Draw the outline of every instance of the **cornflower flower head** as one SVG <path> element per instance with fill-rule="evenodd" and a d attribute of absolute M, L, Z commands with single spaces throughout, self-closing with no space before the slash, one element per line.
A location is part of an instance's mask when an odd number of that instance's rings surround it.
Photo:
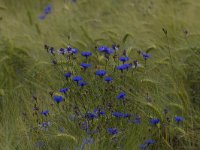
<path fill-rule="evenodd" d="M 136 124 L 140 124 L 141 122 L 141 117 L 140 116 L 136 116 L 134 120 L 135 125 Z"/>
<path fill-rule="evenodd" d="M 56 94 L 53 98 L 54 101 L 59 104 L 59 103 L 63 101 L 63 97 L 61 96 L 56 96 Z"/>
<path fill-rule="evenodd" d="M 155 140 L 149 139 L 150 140 L 145 140 L 145 142 L 144 143 L 140 145 L 140 149 L 143 150 L 147 150 L 149 145 L 155 144 L 157 142 Z"/>
<path fill-rule="evenodd" d="M 114 50 L 106 46 L 101 46 L 99 47 L 98 48 L 99 53 L 100 52 L 104 52 L 104 53 L 109 55 L 115 52 L 114 51 Z"/>
<path fill-rule="evenodd" d="M 151 119 L 150 119 L 149 123 L 152 125 L 156 125 L 161 121 L 157 118 L 153 118 Z"/>
<path fill-rule="evenodd" d="M 97 116 L 104 116 L 105 115 L 105 111 L 100 109 L 101 108 L 96 108 L 95 107 L 94 112 Z"/>
<path fill-rule="evenodd" d="M 183 121 L 185 119 L 183 117 L 177 116 L 173 119 L 178 123 L 179 123 Z"/>
<path fill-rule="evenodd" d="M 37 126 L 40 126 L 38 127 L 46 128 L 50 126 L 51 124 L 49 121 L 47 122 L 43 122 Z"/>
<path fill-rule="evenodd" d="M 82 62 L 80 66 L 85 69 L 89 68 L 90 66 L 91 68 L 91 64 L 83 63 Z"/>
<path fill-rule="evenodd" d="M 46 110 L 39 113 L 42 115 L 47 116 L 49 114 L 49 110 Z"/>
<path fill-rule="evenodd" d="M 103 77 L 106 73 L 106 71 L 104 70 L 98 70 L 96 71 L 96 75 L 97 75 L 101 77 Z"/>
<path fill-rule="evenodd" d="M 78 53 L 78 49 L 73 48 L 69 47 L 68 46 L 67 51 L 69 54 L 77 54 Z"/>
<path fill-rule="evenodd" d="M 66 88 L 63 88 L 58 91 L 65 94 L 66 94 L 66 93 L 68 90 L 67 86 Z"/>
<path fill-rule="evenodd" d="M 46 16 L 45 14 L 41 14 L 41 16 L 40 14 L 38 18 L 41 20 L 43 20 L 47 17 Z"/>
<path fill-rule="evenodd" d="M 49 4 L 44 8 L 44 14 L 46 14 L 46 15 L 50 13 L 51 13 L 52 9 L 52 5 L 50 4 Z"/>
<path fill-rule="evenodd" d="M 90 52 L 82 52 L 81 55 L 87 58 L 90 56 L 92 56 L 92 53 Z"/>
<path fill-rule="evenodd" d="M 110 47 L 104 46 L 100 46 L 99 48 L 98 46 L 98 51 L 100 52 L 104 52 Z"/>
<path fill-rule="evenodd" d="M 80 76 L 75 76 L 74 78 L 73 76 L 73 81 L 77 82 L 78 85 L 78 82 L 82 80 L 82 77 Z"/>
<path fill-rule="evenodd" d="M 112 47 L 112 49 L 116 51 L 119 50 L 119 45 L 113 44 Z"/>
<path fill-rule="evenodd" d="M 50 47 L 50 49 L 48 51 L 50 54 L 55 55 L 55 51 L 53 47 Z"/>
<path fill-rule="evenodd" d="M 124 99 L 126 96 L 127 95 L 123 92 L 120 92 L 117 96 L 116 98 L 120 100 L 120 99 Z"/>
<path fill-rule="evenodd" d="M 129 58 L 125 56 L 122 56 L 118 59 L 124 63 L 129 60 Z"/>
<path fill-rule="evenodd" d="M 79 81 L 81 82 L 78 82 L 78 86 L 83 87 L 86 85 L 87 85 L 87 83 L 83 81 Z"/>
<path fill-rule="evenodd" d="M 66 79 L 70 78 L 72 74 L 71 72 L 67 72 L 69 73 L 65 73 L 64 75 Z"/>
<path fill-rule="evenodd" d="M 66 54 L 67 51 L 63 48 L 61 48 L 58 50 L 58 54 L 61 55 L 62 53 L 62 55 Z"/>
<path fill-rule="evenodd" d="M 113 79 L 110 77 L 105 77 L 104 80 L 105 81 L 108 83 L 112 82 Z"/>
<path fill-rule="evenodd" d="M 85 114 L 85 116 L 88 120 L 92 120 L 98 117 L 97 116 L 97 115 L 90 112 L 89 112 Z"/>
<path fill-rule="evenodd" d="M 124 115 L 123 113 L 123 118 L 129 118 L 131 115 L 127 113 L 125 113 Z"/>
<path fill-rule="evenodd" d="M 111 114 L 115 117 L 120 118 L 124 117 L 124 114 L 119 112 L 114 112 Z"/>
<path fill-rule="evenodd" d="M 121 71 L 122 72 L 124 71 L 122 70 L 127 70 L 132 66 L 129 64 L 124 64 L 117 66 L 116 69 Z"/>
<path fill-rule="evenodd" d="M 49 13 L 51 13 L 52 9 L 52 5 L 50 4 L 48 4 L 44 9 L 42 14 L 38 17 L 40 20 L 44 20 Z"/>
<path fill-rule="evenodd" d="M 141 54 L 146 61 L 148 59 L 152 56 L 150 54 L 143 52 L 141 52 Z"/>
<path fill-rule="evenodd" d="M 156 143 L 156 141 L 151 139 L 147 140 L 146 139 L 144 143 L 148 145 Z"/>
<path fill-rule="evenodd" d="M 110 48 L 108 48 L 105 50 L 105 54 L 109 55 L 115 52 L 114 51 L 114 50 Z"/>
<path fill-rule="evenodd" d="M 107 131 L 110 135 L 113 135 L 118 134 L 118 129 L 116 128 L 108 128 Z"/>

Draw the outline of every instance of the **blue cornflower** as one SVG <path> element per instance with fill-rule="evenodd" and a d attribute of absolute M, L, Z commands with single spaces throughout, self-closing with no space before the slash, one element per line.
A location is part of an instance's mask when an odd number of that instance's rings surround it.
<path fill-rule="evenodd" d="M 124 56 L 122 56 L 118 59 L 124 63 L 129 60 L 129 58 Z"/>
<path fill-rule="evenodd" d="M 95 108 L 94 111 L 95 114 L 99 116 L 104 116 L 105 115 L 105 111 L 98 108 Z"/>
<path fill-rule="evenodd" d="M 68 88 L 63 88 L 58 91 L 65 94 L 66 94 L 66 93 L 68 90 Z"/>
<path fill-rule="evenodd" d="M 114 51 L 114 50 L 109 48 L 108 47 L 105 51 L 105 53 L 109 55 L 115 52 Z"/>
<path fill-rule="evenodd" d="M 147 140 L 146 139 L 144 143 L 148 145 L 156 143 L 156 141 L 151 139 Z"/>
<path fill-rule="evenodd" d="M 123 92 L 120 92 L 116 98 L 119 99 L 124 99 L 126 96 L 127 95 Z"/>
<path fill-rule="evenodd" d="M 124 117 L 124 114 L 119 112 L 113 112 L 112 115 L 118 118 L 120 118 Z"/>
<path fill-rule="evenodd" d="M 121 65 L 116 67 L 116 69 L 122 71 L 123 73 L 123 70 L 127 69 L 127 70 L 132 66 L 129 64 L 123 64 Z"/>
<path fill-rule="evenodd" d="M 134 120 L 135 125 L 136 124 L 140 124 L 141 122 L 141 117 L 140 116 L 136 116 Z"/>
<path fill-rule="evenodd" d="M 83 63 L 82 62 L 80 66 L 84 68 L 85 69 L 89 68 L 90 66 L 91 68 L 91 64 Z"/>
<path fill-rule="evenodd" d="M 112 47 L 112 49 L 117 51 L 119 49 L 119 45 L 113 44 Z"/>
<path fill-rule="evenodd" d="M 82 80 L 82 77 L 80 76 L 75 76 L 74 78 L 73 76 L 73 81 L 77 82 L 77 83 Z"/>
<path fill-rule="evenodd" d="M 121 66 L 117 66 L 116 69 L 121 71 L 125 70 L 125 69 L 124 65 L 119 65 Z"/>
<path fill-rule="evenodd" d="M 46 110 L 44 111 L 43 111 L 39 114 L 46 116 L 48 115 L 49 111 L 50 110 Z"/>
<path fill-rule="evenodd" d="M 127 113 L 126 113 L 124 114 L 123 115 L 124 118 L 129 118 L 131 115 Z"/>
<path fill-rule="evenodd" d="M 108 127 L 107 132 L 112 135 L 119 133 L 118 132 L 117 128 L 109 128 Z"/>
<path fill-rule="evenodd" d="M 43 127 L 46 128 L 50 126 L 51 124 L 49 121 L 47 122 L 41 122 L 43 123 L 39 124 L 39 127 Z"/>
<path fill-rule="evenodd" d="M 156 141 L 151 139 L 147 140 L 146 139 L 144 143 L 140 145 L 140 149 L 143 150 L 147 150 L 149 145 L 156 143 Z"/>
<path fill-rule="evenodd" d="M 58 50 L 58 54 L 62 54 L 62 55 L 66 54 L 67 51 L 63 48 L 61 48 Z"/>
<path fill-rule="evenodd" d="M 81 55 L 87 58 L 90 56 L 92 56 L 92 53 L 90 52 L 82 52 Z"/>
<path fill-rule="evenodd" d="M 92 120 L 96 118 L 97 116 L 97 115 L 90 112 L 89 112 L 85 114 L 85 117 L 90 120 Z"/>
<path fill-rule="evenodd" d="M 149 123 L 153 125 L 155 125 L 159 123 L 161 121 L 157 118 L 154 118 L 150 119 Z"/>
<path fill-rule="evenodd" d="M 125 70 L 126 68 L 127 70 L 132 66 L 129 64 L 123 64 Z"/>
<path fill-rule="evenodd" d="M 72 74 L 71 72 L 67 72 L 69 73 L 65 73 L 64 75 L 66 79 L 70 78 Z"/>
<path fill-rule="evenodd" d="M 109 54 L 108 55 L 115 52 L 114 51 L 114 50 L 106 46 L 100 46 L 99 48 L 98 46 L 98 51 L 101 52 L 105 52 L 105 54 Z"/>
<path fill-rule="evenodd" d="M 66 51 L 67 49 L 68 53 L 71 51 L 72 47 L 71 46 L 67 46 Z"/>
<path fill-rule="evenodd" d="M 83 86 L 87 85 L 87 83 L 83 81 L 79 81 L 81 82 L 78 82 L 78 86 L 85 87 Z"/>
<path fill-rule="evenodd" d="M 100 46 L 99 48 L 98 46 L 98 51 L 100 52 L 104 52 L 109 48 L 106 46 Z"/>
<path fill-rule="evenodd" d="M 52 5 L 50 4 L 49 4 L 44 8 L 44 14 L 46 14 L 46 15 L 50 13 L 51 13 L 52 9 Z"/>
<path fill-rule="evenodd" d="M 61 96 L 54 96 L 53 99 L 55 102 L 60 103 L 62 100 L 63 102 L 63 97 Z"/>
<path fill-rule="evenodd" d="M 104 80 L 105 81 L 108 83 L 112 82 L 113 79 L 110 77 L 105 77 Z"/>
<path fill-rule="evenodd" d="M 143 52 L 141 52 L 142 55 L 145 60 L 149 59 L 151 56 L 150 54 Z"/>
<path fill-rule="evenodd" d="M 72 54 L 77 54 L 78 52 L 78 50 L 74 48 L 72 48 L 71 51 Z"/>
<path fill-rule="evenodd" d="M 41 14 L 41 16 L 40 14 L 38 18 L 41 20 L 43 20 L 47 17 L 46 16 L 45 14 Z"/>
<path fill-rule="evenodd" d="M 49 50 L 49 53 L 53 55 L 55 54 L 55 51 L 53 47 L 52 46 Z"/>
<path fill-rule="evenodd" d="M 98 70 L 96 71 L 96 75 L 97 75 L 101 77 L 103 77 L 106 73 L 106 71 L 104 70 Z"/>
<path fill-rule="evenodd" d="M 177 123 L 179 123 L 183 121 L 185 119 L 183 117 L 177 116 L 174 118 Z"/>
<path fill-rule="evenodd" d="M 69 46 L 68 45 L 67 49 L 66 49 L 69 54 L 77 54 L 78 52 L 78 50 L 74 48 L 72 48 Z"/>

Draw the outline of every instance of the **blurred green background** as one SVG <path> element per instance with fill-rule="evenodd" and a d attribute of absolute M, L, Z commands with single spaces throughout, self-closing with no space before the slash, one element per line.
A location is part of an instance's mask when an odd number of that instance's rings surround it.
<path fill-rule="evenodd" d="M 52 135 L 33 133 L 31 129 L 34 118 L 32 114 L 32 96 L 35 95 L 41 99 L 50 99 L 48 93 L 52 86 L 54 88 L 59 80 L 51 66 L 49 57 L 44 49 L 44 44 L 55 46 L 55 48 L 65 47 L 69 44 L 82 50 L 88 50 L 95 51 L 95 46 L 100 45 L 111 45 L 115 43 L 119 44 L 121 49 L 127 49 L 131 51 L 130 54 L 140 49 L 151 52 L 152 60 L 149 65 L 150 67 L 148 82 L 149 86 L 156 87 L 152 96 L 155 102 L 152 105 L 157 108 L 163 107 L 169 104 L 173 112 L 179 113 L 186 117 L 185 129 L 180 129 L 179 146 L 174 148 L 172 144 L 165 147 L 156 149 L 175 149 L 198 150 L 200 147 L 200 112 L 199 108 L 200 104 L 200 24 L 199 16 L 200 12 L 200 0 L 84 0 L 78 0 L 74 2 L 70 0 L 57 0 L 53 1 L 41 0 L 0 0 L 0 149 L 5 150 L 26 150 L 37 149 L 34 143 L 44 136 L 48 145 L 42 149 L 65 150 L 67 145 L 72 149 L 69 145 L 73 143 L 78 145 L 79 134 L 71 131 L 76 129 L 72 127 L 74 125 L 66 125 L 67 133 L 61 136 L 55 131 L 51 131 Z M 137 140 L 143 131 L 139 130 L 137 134 L 132 130 L 125 149 L 138 149 Z M 38 18 L 47 4 L 52 4 L 52 11 L 43 21 Z M 110 149 L 109 144 L 103 146 L 96 144 L 96 146 L 87 149 Z M 168 52 L 170 48 L 174 69 L 172 72 Z M 164 34 L 163 29 L 167 31 L 167 36 Z M 143 97 L 134 96 L 139 100 Z M 181 143 L 183 137 L 185 142 Z"/>

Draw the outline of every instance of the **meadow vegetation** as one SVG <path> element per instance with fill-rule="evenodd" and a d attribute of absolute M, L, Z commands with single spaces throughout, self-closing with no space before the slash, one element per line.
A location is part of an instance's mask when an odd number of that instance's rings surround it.
<path fill-rule="evenodd" d="M 119 149 L 128 150 L 146 149 L 159 150 L 200 150 L 200 144 L 200 51 L 200 23 L 199 19 L 200 9 L 200 3 L 196 0 L 78 0 L 16 0 L 0 0 L 0 150 L 33 150 L 37 149 L 48 150 L 94 149 L 101 150 Z M 80 52 L 92 52 L 91 56 L 86 57 Z M 70 47 L 78 50 L 77 54 L 72 54 Z M 44 9 L 49 6 L 49 12 L 45 14 Z M 81 76 L 83 81 L 79 82 L 76 76 Z M 106 50 L 102 50 L 102 45 L 108 46 Z M 120 57 L 124 56 L 129 58 L 123 61 Z M 72 73 L 70 77 L 66 77 L 66 73 Z M 121 68 L 119 66 L 124 64 L 128 65 Z M 62 47 L 65 54 L 57 54 L 62 52 Z M 91 65 L 81 64 L 83 62 Z M 106 71 L 105 76 L 102 70 Z"/>

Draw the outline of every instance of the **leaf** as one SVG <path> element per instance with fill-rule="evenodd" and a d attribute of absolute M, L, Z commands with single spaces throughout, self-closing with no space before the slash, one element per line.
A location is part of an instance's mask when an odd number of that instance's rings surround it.
<path fill-rule="evenodd" d="M 147 47 L 146 53 L 152 52 L 151 51 L 156 49 L 156 46 L 154 45 L 152 46 L 148 48 Z"/>
<path fill-rule="evenodd" d="M 174 103 L 169 103 L 168 107 L 169 105 L 169 107 L 173 107 L 177 108 L 182 111 L 184 110 L 182 105 Z"/>
<path fill-rule="evenodd" d="M 0 9 L 4 10 L 8 8 L 5 6 L 1 6 L 0 4 Z"/>
<path fill-rule="evenodd" d="M 128 33 L 126 34 L 125 35 L 122 40 L 123 44 L 124 43 L 126 42 L 128 37 L 131 36 L 132 38 L 132 35 Z"/>
<path fill-rule="evenodd" d="M 75 41 L 76 45 L 80 45 L 77 47 L 80 47 L 84 49 L 87 48 L 87 44 L 86 44 L 83 42 L 79 40 Z"/>
<path fill-rule="evenodd" d="M 157 118 L 158 116 L 162 121 L 163 119 L 162 115 L 157 107 L 150 103 L 146 103 L 148 104 L 144 104 L 147 106 L 157 114 Z"/>
<path fill-rule="evenodd" d="M 72 139 L 76 142 L 77 142 L 77 139 L 73 136 L 68 134 L 60 133 L 56 135 L 59 137 L 63 137 L 62 136 L 71 138 Z"/>
<path fill-rule="evenodd" d="M 0 96 L 4 96 L 5 94 L 4 90 L 2 89 L 0 89 Z"/>
<path fill-rule="evenodd" d="M 30 25 L 34 24 L 33 23 L 32 18 L 30 11 L 27 11 L 27 15 L 29 20 Z"/>
<path fill-rule="evenodd" d="M 90 42 L 94 43 L 93 39 L 92 39 L 84 28 L 85 27 L 81 26 L 81 30 L 82 30 L 84 35 Z"/>

